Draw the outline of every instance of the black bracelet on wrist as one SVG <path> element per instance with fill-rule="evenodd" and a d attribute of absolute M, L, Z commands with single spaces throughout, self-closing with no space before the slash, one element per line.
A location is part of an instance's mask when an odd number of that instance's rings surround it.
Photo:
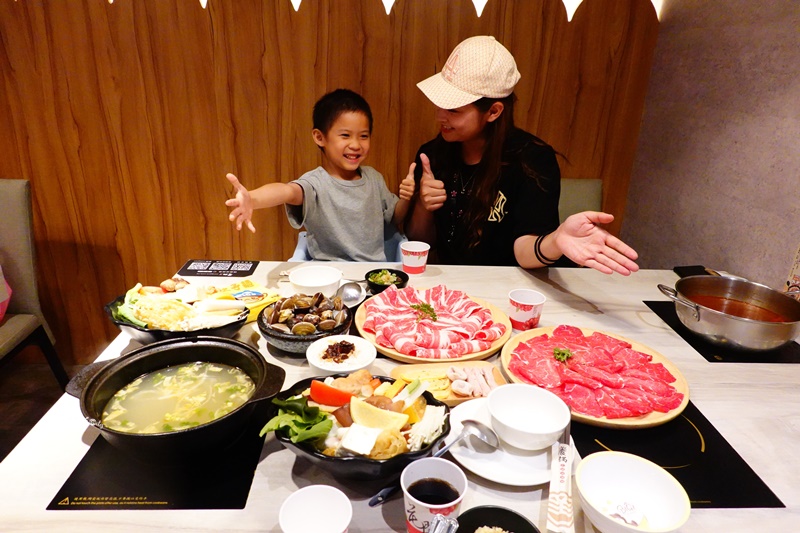
<path fill-rule="evenodd" d="M 534 250 L 536 258 L 539 262 L 546 266 L 552 265 L 556 263 L 557 259 L 549 259 L 542 253 L 541 248 L 541 244 L 542 240 L 547 236 L 545 235 L 541 235 L 536 238 L 534 245 Z"/>

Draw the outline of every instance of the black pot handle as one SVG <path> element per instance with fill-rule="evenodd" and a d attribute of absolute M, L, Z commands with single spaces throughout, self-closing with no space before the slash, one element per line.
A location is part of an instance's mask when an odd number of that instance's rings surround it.
<path fill-rule="evenodd" d="M 83 390 L 91 379 L 93 377 L 103 368 L 114 360 L 109 360 L 91 363 L 80 370 L 68 383 L 65 389 L 67 393 L 75 397 L 80 398 Z"/>
<path fill-rule="evenodd" d="M 265 363 L 266 369 L 266 379 L 262 385 L 254 394 L 250 401 L 255 402 L 270 399 L 280 392 L 283 386 L 286 372 L 282 367 L 269 363 Z"/>

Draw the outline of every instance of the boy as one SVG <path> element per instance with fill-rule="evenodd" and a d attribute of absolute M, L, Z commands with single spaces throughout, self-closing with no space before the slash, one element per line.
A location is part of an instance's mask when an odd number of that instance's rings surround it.
<path fill-rule="evenodd" d="M 383 244 L 385 224 L 398 224 L 407 214 L 409 203 L 414 191 L 413 168 L 400 185 L 400 198 L 389 191 L 382 175 L 372 168 L 362 165 L 369 152 L 373 121 L 370 107 L 363 97 L 350 90 L 338 89 L 323 96 L 314 106 L 312 137 L 323 153 L 322 165 L 290 183 L 270 183 L 251 191 L 242 186 L 232 173 L 226 176 L 236 189 L 236 196 L 226 201 L 226 205 L 233 208 L 229 216 L 239 231 L 245 222 L 251 231 L 256 232 L 251 220 L 253 210 L 284 204 L 290 224 L 297 229 L 306 227 L 309 253 L 314 260 L 372 261 L 386 261 Z"/>

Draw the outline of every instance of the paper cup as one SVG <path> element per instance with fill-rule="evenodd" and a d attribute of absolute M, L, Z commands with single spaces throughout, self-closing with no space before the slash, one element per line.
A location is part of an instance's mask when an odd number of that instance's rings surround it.
<path fill-rule="evenodd" d="M 439 514 L 446 516 L 457 517 L 467 488 L 467 479 L 463 471 L 455 464 L 445 459 L 429 457 L 413 461 L 401 473 L 401 487 L 403 491 L 407 533 L 428 533 L 434 515 Z"/>
<path fill-rule="evenodd" d="M 508 297 L 509 298 L 510 310 L 509 316 L 513 329 L 520 331 L 528 330 L 538 326 L 543 307 L 546 297 L 541 293 L 537 291 L 529 289 L 516 289 L 509 292 Z"/>
<path fill-rule="evenodd" d="M 346 495 L 341 491 L 331 486 L 325 485 L 311 485 L 293 492 L 283 503 L 279 512 L 279 525 L 283 533 L 346 533 L 352 518 L 352 505 Z"/>
<path fill-rule="evenodd" d="M 419 241 L 406 241 L 401 244 L 402 265 L 403 271 L 409 274 L 420 274 L 425 271 L 430 247 L 427 243 Z"/>

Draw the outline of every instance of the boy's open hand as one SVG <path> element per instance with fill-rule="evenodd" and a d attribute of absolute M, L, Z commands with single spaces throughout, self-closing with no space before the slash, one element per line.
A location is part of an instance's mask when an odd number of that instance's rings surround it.
<path fill-rule="evenodd" d="M 423 166 L 423 170 L 420 182 L 420 199 L 425 209 L 429 211 L 434 211 L 442 207 L 446 200 L 447 196 L 444 183 L 436 179 L 431 171 L 429 158 L 424 154 L 420 154 L 420 158 Z"/>
<path fill-rule="evenodd" d="M 416 166 L 416 163 L 412 163 L 409 168 L 408 175 L 401 181 L 399 188 L 399 197 L 404 200 L 411 200 L 415 190 L 414 170 Z"/>
<path fill-rule="evenodd" d="M 241 230 L 243 223 L 246 223 L 248 228 L 251 232 L 255 233 L 255 228 L 251 221 L 253 210 L 251 197 L 249 191 L 240 183 L 235 175 L 229 173 L 225 176 L 234 187 L 236 193 L 234 198 L 229 199 L 224 203 L 228 206 L 234 208 L 229 215 L 229 220 L 235 223 L 237 230 Z"/>

